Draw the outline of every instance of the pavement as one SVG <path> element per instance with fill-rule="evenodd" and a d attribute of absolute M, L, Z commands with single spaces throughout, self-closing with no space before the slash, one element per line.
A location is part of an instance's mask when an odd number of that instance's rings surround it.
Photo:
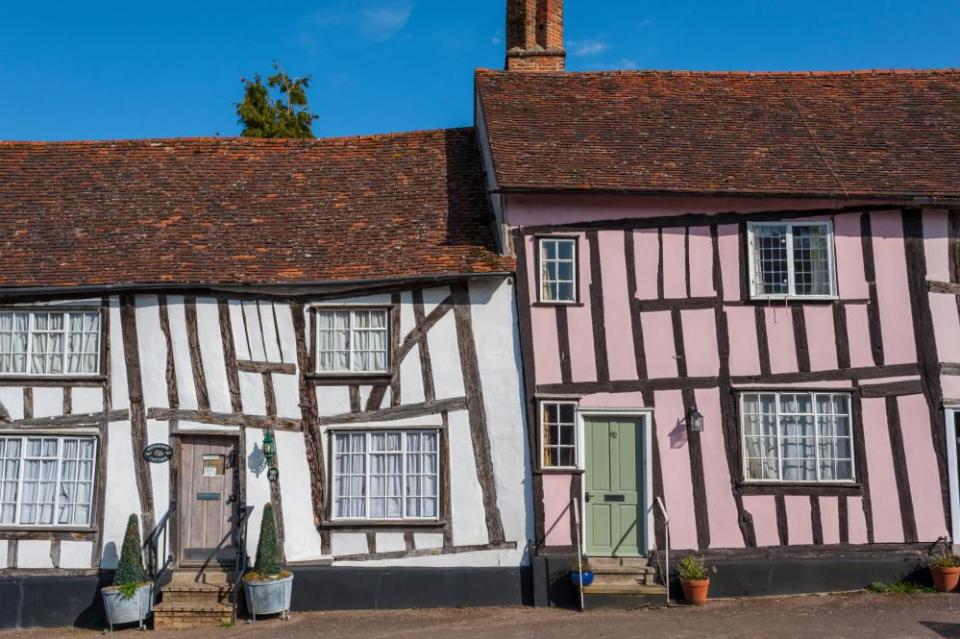
<path fill-rule="evenodd" d="M 148 636 L 158 639 L 322 639 L 421 639 L 428 638 L 513 639 L 541 638 L 558 639 L 657 637 L 711 639 L 719 637 L 756 638 L 778 637 L 826 639 L 836 637 L 876 638 L 895 637 L 960 637 L 960 594 L 877 594 L 860 592 L 830 595 L 714 600 L 702 609 L 679 605 L 671 608 L 577 612 L 572 610 L 521 608 L 469 608 L 385 611 L 353 611 L 293 613 L 291 621 L 272 619 L 215 629 L 153 632 Z M 97 636 L 97 631 L 69 628 L 0 632 L 0 639 L 71 639 Z M 124 636 L 138 637 L 136 629 L 119 631 Z"/>

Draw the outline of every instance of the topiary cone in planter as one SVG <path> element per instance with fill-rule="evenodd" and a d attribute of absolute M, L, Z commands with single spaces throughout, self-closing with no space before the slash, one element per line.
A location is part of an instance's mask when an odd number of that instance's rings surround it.
<path fill-rule="evenodd" d="M 142 629 L 144 620 L 148 616 L 152 608 L 152 584 L 145 574 L 142 556 L 142 547 L 139 526 L 139 518 L 134 514 L 130 514 L 122 546 L 120 559 L 114 578 L 114 585 L 101 589 L 109 627 L 112 632 L 114 625 L 137 622 Z"/>
<path fill-rule="evenodd" d="M 273 507 L 267 503 L 262 514 L 261 528 L 254 568 L 244 575 L 244 592 L 248 609 L 254 622 L 257 615 L 274 614 L 282 614 L 285 619 L 289 619 L 293 575 L 283 569 L 279 551 Z"/>

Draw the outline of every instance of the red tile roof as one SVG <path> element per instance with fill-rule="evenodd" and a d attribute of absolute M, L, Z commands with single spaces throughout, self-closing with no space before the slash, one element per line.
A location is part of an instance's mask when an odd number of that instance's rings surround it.
<path fill-rule="evenodd" d="M 809 196 L 960 197 L 960 70 L 918 71 L 807 73 L 615 72 L 580 73 L 521 73 L 478 71 L 476 80 L 500 189 L 507 190 L 600 190 L 674 193 Z"/>
<path fill-rule="evenodd" d="M 470 128 L 351 138 L 311 140 L 261 140 L 229 138 L 53 143 L 0 142 L 0 288 L 164 283 L 189 284 L 275 284 L 386 279 L 511 271 L 513 262 L 496 254 L 475 133 Z"/>

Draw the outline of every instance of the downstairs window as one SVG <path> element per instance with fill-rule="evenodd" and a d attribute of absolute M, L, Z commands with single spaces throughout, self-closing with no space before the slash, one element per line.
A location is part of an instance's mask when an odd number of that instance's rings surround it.
<path fill-rule="evenodd" d="M 0 525 L 45 526 L 91 526 L 96 441 L 93 437 L 60 437 L 48 436 L 22 437 L 0 436 Z"/>
<path fill-rule="evenodd" d="M 741 395 L 741 414 L 740 418 L 743 446 L 744 479 L 748 481 L 815 482 L 852 482 L 855 478 L 853 450 L 850 397 L 847 393 L 746 392 Z"/>
<path fill-rule="evenodd" d="M 334 432 L 333 493 L 334 519 L 439 519 L 439 489 L 440 479 L 439 432 L 434 430 L 392 431 Z"/>

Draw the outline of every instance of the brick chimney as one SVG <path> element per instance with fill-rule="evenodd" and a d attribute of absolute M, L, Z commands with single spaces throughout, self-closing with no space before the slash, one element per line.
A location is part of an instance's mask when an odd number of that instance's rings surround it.
<path fill-rule="evenodd" d="M 520 71 L 564 71 L 566 53 L 564 49 L 563 32 L 563 0 L 507 0 L 506 57 L 506 69 Z"/>

